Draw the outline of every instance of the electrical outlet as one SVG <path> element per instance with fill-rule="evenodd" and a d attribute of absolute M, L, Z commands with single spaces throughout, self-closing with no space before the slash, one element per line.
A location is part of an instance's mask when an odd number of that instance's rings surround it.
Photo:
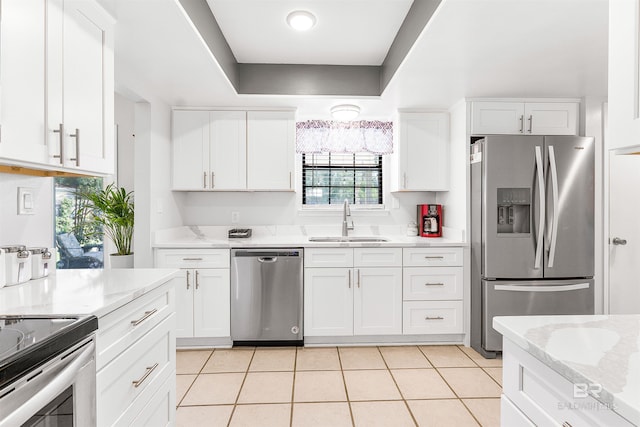
<path fill-rule="evenodd" d="M 231 220 L 232 224 L 236 224 L 239 223 L 240 219 L 240 215 L 239 212 L 235 211 L 234 210 L 231 214 Z"/>

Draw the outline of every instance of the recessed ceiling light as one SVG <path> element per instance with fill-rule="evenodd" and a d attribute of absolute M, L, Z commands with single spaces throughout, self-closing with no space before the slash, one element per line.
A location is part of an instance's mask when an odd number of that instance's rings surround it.
<path fill-rule="evenodd" d="M 343 121 L 348 121 L 353 120 L 358 117 L 360 112 L 360 108 L 356 105 L 348 104 L 341 104 L 343 105 L 338 105 L 331 108 L 331 114 L 333 119 Z"/>
<path fill-rule="evenodd" d="M 306 31 L 310 29 L 315 25 L 316 21 L 316 17 L 310 12 L 301 10 L 290 12 L 286 19 L 289 26 L 298 31 Z"/>

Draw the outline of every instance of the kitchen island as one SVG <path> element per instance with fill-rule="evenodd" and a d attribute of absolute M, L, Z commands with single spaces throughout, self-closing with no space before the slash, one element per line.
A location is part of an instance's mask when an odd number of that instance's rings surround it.
<path fill-rule="evenodd" d="M 590 425 L 629 426 L 640 425 L 640 315 L 594 315 L 590 316 L 542 316 L 494 317 L 493 327 L 503 335 L 503 372 L 502 425 L 558 425 L 569 426 Z"/>
<path fill-rule="evenodd" d="M 95 315 L 98 319 L 98 329 L 96 333 L 95 370 L 96 422 L 97 426 L 126 425 L 172 425 L 175 421 L 175 283 L 179 273 L 173 269 L 107 269 L 103 270 L 61 270 L 48 277 L 0 289 L 0 315 Z"/>

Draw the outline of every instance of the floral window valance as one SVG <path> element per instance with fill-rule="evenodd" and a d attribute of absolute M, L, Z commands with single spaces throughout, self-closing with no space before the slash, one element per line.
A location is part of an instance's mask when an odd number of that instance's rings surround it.
<path fill-rule="evenodd" d="M 377 154 L 388 154 L 393 152 L 393 123 L 380 121 L 353 121 L 349 122 L 313 120 L 296 123 L 296 152 L 301 153 L 356 153 L 367 152 Z"/>

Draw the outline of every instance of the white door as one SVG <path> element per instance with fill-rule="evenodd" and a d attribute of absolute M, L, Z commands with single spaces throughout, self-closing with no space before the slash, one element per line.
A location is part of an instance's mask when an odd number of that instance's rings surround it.
<path fill-rule="evenodd" d="M 294 112 L 250 111 L 247 114 L 247 188 L 255 190 L 293 190 L 293 169 L 295 154 L 294 142 L 295 134 Z"/>
<path fill-rule="evenodd" d="M 609 163 L 609 308 L 609 314 L 640 314 L 640 286 L 638 278 L 640 277 L 640 227 L 638 223 L 640 208 L 640 190 L 637 184 L 640 180 L 640 155 L 620 155 L 610 154 Z"/>
<path fill-rule="evenodd" d="M 210 188 L 214 190 L 246 190 L 246 153 L 247 149 L 246 136 L 246 111 L 212 111 L 210 115 L 210 143 L 209 148 Z"/>
<path fill-rule="evenodd" d="M 304 336 L 353 336 L 353 270 L 348 268 L 305 268 L 304 277 Z"/>
<path fill-rule="evenodd" d="M 498 102 L 481 101 L 472 103 L 471 131 L 473 135 L 506 134 L 524 134 L 524 103 L 520 102 Z"/>
<path fill-rule="evenodd" d="M 68 165 L 92 171 L 112 173 L 114 168 L 113 153 L 113 75 L 107 70 L 112 69 L 112 48 L 110 24 L 99 7 L 91 2 L 66 0 L 65 7 L 63 38 L 63 112 L 66 135 L 66 147 Z"/>
<path fill-rule="evenodd" d="M 449 172 L 449 118 L 447 113 L 403 113 L 400 119 L 400 174 L 401 189 L 411 191 L 427 191 L 448 190 Z"/>
<path fill-rule="evenodd" d="M 181 338 L 188 338 L 193 337 L 193 301 L 193 270 L 186 270 L 184 269 L 179 271 L 181 272 L 180 278 L 176 283 L 176 337 Z"/>
<path fill-rule="evenodd" d="M 398 267 L 386 268 L 355 268 L 354 315 L 354 335 L 389 335 L 402 333 L 402 268 Z"/>
<path fill-rule="evenodd" d="M 578 103 L 526 103 L 524 112 L 525 120 L 525 133 L 535 135 L 578 135 Z"/>
<path fill-rule="evenodd" d="M 172 190 L 204 190 L 209 188 L 209 111 L 187 111 L 177 110 L 173 111 L 172 134 Z"/>
<path fill-rule="evenodd" d="M 1 81 L 0 112 L 0 157 L 38 163 L 48 163 L 48 153 L 45 135 L 45 2 L 41 0 L 1 0 L 0 5 L 2 20 L 0 27 L 0 77 Z"/>
<path fill-rule="evenodd" d="M 230 273 L 229 269 L 198 269 L 194 271 L 194 283 L 195 288 L 194 293 L 194 337 L 230 337 Z"/>

